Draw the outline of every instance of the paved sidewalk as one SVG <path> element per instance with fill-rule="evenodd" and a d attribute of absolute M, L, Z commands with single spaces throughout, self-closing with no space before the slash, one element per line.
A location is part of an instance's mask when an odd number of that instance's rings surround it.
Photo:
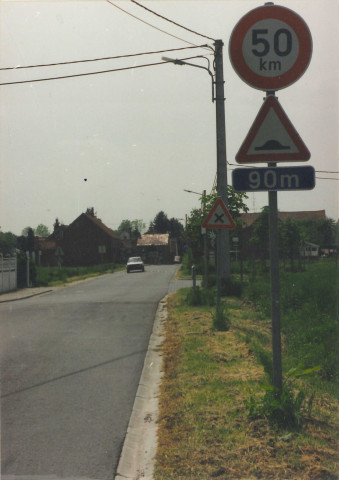
<path fill-rule="evenodd" d="M 107 273 L 99 276 L 95 276 L 73 281 L 69 283 L 64 283 L 57 286 L 34 287 L 28 288 L 18 289 L 15 291 L 0 294 L 0 303 L 2 303 L 14 301 L 21 300 L 40 295 L 48 293 L 62 288 L 66 288 L 77 284 L 91 281 L 105 276 L 112 275 L 111 273 Z"/>
<path fill-rule="evenodd" d="M 52 291 L 61 287 L 35 287 L 31 288 L 25 288 L 1 294 L 0 295 L 0 303 L 2 303 L 20 300 L 32 297 L 37 295 L 41 295 Z"/>

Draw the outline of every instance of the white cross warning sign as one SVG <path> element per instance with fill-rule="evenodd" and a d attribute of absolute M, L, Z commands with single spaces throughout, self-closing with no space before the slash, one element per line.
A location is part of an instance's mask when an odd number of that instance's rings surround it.
<path fill-rule="evenodd" d="M 218 198 L 210 211 L 208 215 L 203 222 L 202 227 L 215 229 L 226 228 L 230 229 L 235 228 L 235 224 L 227 208 L 221 198 Z"/>

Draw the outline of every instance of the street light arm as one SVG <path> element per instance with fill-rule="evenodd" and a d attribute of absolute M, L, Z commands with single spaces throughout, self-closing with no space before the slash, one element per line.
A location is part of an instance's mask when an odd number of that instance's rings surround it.
<path fill-rule="evenodd" d="M 162 61 L 163 60 L 168 63 L 173 63 L 181 66 L 186 65 L 206 70 L 209 74 L 211 76 L 212 82 L 212 102 L 214 102 L 214 96 L 215 98 L 214 91 L 214 83 L 215 85 L 213 73 L 211 71 L 208 67 L 206 67 L 194 64 L 178 59 L 172 59 L 168 57 L 162 57 Z M 207 60 L 209 62 L 204 56 L 194 57 L 196 58 L 203 58 Z"/>

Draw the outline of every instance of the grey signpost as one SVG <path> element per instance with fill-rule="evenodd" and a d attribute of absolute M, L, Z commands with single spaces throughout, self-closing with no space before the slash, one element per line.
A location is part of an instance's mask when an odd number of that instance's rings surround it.
<path fill-rule="evenodd" d="M 292 10 L 268 2 L 264 6 L 256 8 L 241 18 L 234 28 L 230 38 L 229 47 L 230 60 L 239 77 L 253 88 L 266 91 L 266 99 L 236 157 L 237 163 L 248 163 L 267 162 L 267 169 L 253 168 L 247 175 L 242 172 L 233 171 L 233 187 L 240 191 L 268 191 L 269 215 L 269 239 L 271 286 L 272 324 L 273 378 L 273 384 L 280 392 L 282 388 L 282 370 L 280 316 L 279 269 L 277 191 L 309 189 L 314 187 L 314 175 L 311 170 L 287 171 L 276 166 L 276 162 L 306 161 L 310 158 L 310 154 L 280 105 L 275 95 L 275 91 L 286 87 L 298 80 L 308 67 L 312 53 L 312 40 L 310 32 L 304 20 Z M 299 185 L 307 185 L 306 189 Z"/>

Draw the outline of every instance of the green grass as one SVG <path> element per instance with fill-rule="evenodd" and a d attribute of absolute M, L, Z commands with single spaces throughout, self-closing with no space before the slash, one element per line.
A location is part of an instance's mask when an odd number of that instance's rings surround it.
<path fill-rule="evenodd" d="M 335 384 L 339 381 L 338 344 L 339 324 L 338 319 L 338 271 L 334 261 L 325 261 L 310 264 L 305 272 L 291 273 L 281 272 L 280 280 L 281 326 L 285 341 L 286 353 L 285 368 L 288 369 L 302 362 L 306 369 L 320 365 L 322 366 L 321 374 L 323 379 L 331 383 Z M 249 281 L 245 289 L 245 296 L 250 301 L 266 316 L 270 316 L 271 309 L 270 298 L 270 285 L 269 276 L 257 276 Z"/>
<path fill-rule="evenodd" d="M 112 273 L 112 271 L 117 271 L 122 270 L 126 267 L 123 265 L 101 264 L 99 265 L 80 267 L 62 267 L 59 271 L 58 267 L 36 267 L 36 286 L 54 286 L 59 285 L 100 275 L 107 273 Z"/>
<path fill-rule="evenodd" d="M 215 308 L 206 306 L 189 306 L 186 301 L 188 289 L 183 289 L 168 299 L 168 319 L 166 323 L 166 335 L 163 347 L 163 379 L 161 384 L 158 441 L 155 472 L 155 480 L 227 479 L 231 480 L 260 478 L 300 480 L 308 478 L 334 479 L 336 470 L 335 421 L 336 400 L 328 393 L 324 394 L 316 390 L 312 417 L 306 416 L 302 429 L 292 433 L 271 425 L 267 418 L 249 418 L 245 401 L 258 396 L 263 396 L 262 383 L 267 381 L 263 364 L 267 366 L 270 360 L 270 317 L 258 316 L 251 306 L 236 298 L 223 298 L 221 302 L 226 303 L 231 328 L 224 332 L 214 330 L 212 325 Z M 308 389 L 307 379 L 299 378 L 297 387 Z"/>

